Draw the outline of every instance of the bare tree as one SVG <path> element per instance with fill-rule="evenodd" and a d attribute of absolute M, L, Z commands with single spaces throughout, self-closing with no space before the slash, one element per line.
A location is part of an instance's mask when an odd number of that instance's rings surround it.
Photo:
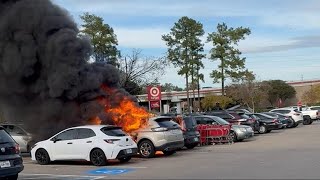
<path fill-rule="evenodd" d="M 120 59 L 120 64 L 119 68 L 121 73 L 121 78 L 120 82 L 123 87 L 126 87 L 133 82 L 139 85 L 140 86 L 152 83 L 157 82 L 160 76 L 161 77 L 165 72 L 165 68 L 167 64 L 166 58 L 162 57 L 147 57 L 143 55 L 141 50 L 137 49 L 133 49 L 131 53 L 127 55 Z"/>

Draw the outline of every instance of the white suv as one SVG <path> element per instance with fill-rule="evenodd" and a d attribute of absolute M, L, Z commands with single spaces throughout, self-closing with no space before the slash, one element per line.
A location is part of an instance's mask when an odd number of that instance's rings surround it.
<path fill-rule="evenodd" d="M 56 160 L 84 160 L 91 161 L 96 166 L 102 166 L 107 164 L 107 160 L 116 159 L 120 160 L 120 162 L 128 162 L 137 152 L 137 145 L 129 136 L 122 131 L 120 127 L 105 125 L 92 125 L 88 126 L 83 126 L 75 127 L 64 130 L 47 140 L 36 143 L 31 151 L 32 160 L 36 160 L 39 164 L 44 165 Z"/>
<path fill-rule="evenodd" d="M 136 141 L 138 145 L 139 154 L 145 158 L 150 158 L 154 156 L 156 151 L 162 151 L 166 155 L 170 155 L 175 153 L 175 151 L 184 147 L 184 140 L 183 133 L 180 126 L 176 123 L 170 117 L 166 116 L 157 116 L 159 117 L 150 118 L 149 121 L 148 127 L 145 128 L 138 131 L 136 135 Z"/>
<path fill-rule="evenodd" d="M 294 120 L 294 124 L 293 127 L 295 127 L 299 125 L 299 124 L 303 122 L 303 114 L 299 111 L 297 109 L 289 108 L 281 108 L 277 109 L 274 109 L 269 112 L 279 113 L 287 116 L 293 117 L 291 118 Z"/>

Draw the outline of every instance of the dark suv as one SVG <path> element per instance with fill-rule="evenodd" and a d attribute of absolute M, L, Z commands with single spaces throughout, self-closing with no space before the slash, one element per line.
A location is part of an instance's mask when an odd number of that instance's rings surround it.
<path fill-rule="evenodd" d="M 6 132 L 4 128 L 0 126 L 0 179 L 9 180 L 14 180 L 18 179 L 18 173 L 19 173 L 24 169 L 23 162 L 22 158 L 20 154 L 20 150 L 19 146 L 10 135 Z"/>
<path fill-rule="evenodd" d="M 197 123 L 196 119 L 192 116 L 187 116 L 183 117 L 178 117 L 175 119 L 180 119 L 181 122 L 179 122 L 183 132 L 184 138 L 185 147 L 189 149 L 193 149 L 195 147 L 199 144 L 199 139 L 200 135 L 198 131 L 197 130 Z"/>

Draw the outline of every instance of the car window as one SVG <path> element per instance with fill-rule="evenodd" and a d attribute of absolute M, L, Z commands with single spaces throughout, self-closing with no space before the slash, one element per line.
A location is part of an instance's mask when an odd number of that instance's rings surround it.
<path fill-rule="evenodd" d="M 4 129 L 0 129 L 0 144 L 9 143 L 14 143 L 15 142 L 12 138 Z"/>
<path fill-rule="evenodd" d="M 230 115 L 231 115 L 235 118 L 237 119 L 241 119 L 242 118 L 239 114 L 231 112 Z M 232 119 L 233 119 L 233 118 L 232 117 Z"/>
<path fill-rule="evenodd" d="M 195 118 L 197 122 L 197 124 L 207 124 L 207 122 L 202 118 L 204 117 L 195 117 Z"/>
<path fill-rule="evenodd" d="M 223 119 L 232 119 L 234 118 L 230 115 L 225 113 L 215 113 L 211 115 L 213 115 L 219 117 Z"/>
<path fill-rule="evenodd" d="M 10 135 L 15 136 L 22 136 L 27 135 L 27 133 L 19 127 L 12 125 L 3 125 L 3 126 Z"/>
<path fill-rule="evenodd" d="M 313 108 L 309 108 L 312 110 L 320 110 L 320 107 L 311 107 Z"/>
<path fill-rule="evenodd" d="M 244 114 L 240 114 L 241 117 L 245 119 L 250 119 L 250 117 L 248 115 Z"/>
<path fill-rule="evenodd" d="M 55 139 L 60 141 L 69 140 L 76 139 L 76 131 L 75 129 L 72 129 L 65 131 L 59 134 L 55 137 Z"/>
<path fill-rule="evenodd" d="M 109 136 L 115 136 L 117 137 L 126 136 L 125 131 L 124 133 L 120 127 L 105 127 L 100 130 L 105 134 Z"/>
<path fill-rule="evenodd" d="M 267 119 L 267 117 L 261 114 L 254 114 L 260 118 L 258 119 L 262 119 L 263 121 L 263 119 Z"/>
<path fill-rule="evenodd" d="M 160 127 L 169 128 L 177 128 L 178 126 L 179 125 L 170 119 L 172 118 L 160 118 L 155 120 L 158 124 Z"/>
<path fill-rule="evenodd" d="M 203 119 L 206 123 L 207 124 L 211 124 L 218 125 L 219 123 L 210 118 L 206 117 L 203 118 Z"/>
<path fill-rule="evenodd" d="M 76 129 L 77 133 L 77 139 L 84 139 L 96 136 L 96 135 L 92 129 L 84 128 L 78 128 L 80 129 Z"/>

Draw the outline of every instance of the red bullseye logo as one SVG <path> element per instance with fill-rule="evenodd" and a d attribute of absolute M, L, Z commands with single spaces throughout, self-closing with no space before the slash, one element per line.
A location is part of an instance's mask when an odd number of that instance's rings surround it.
<path fill-rule="evenodd" d="M 151 89 L 150 87 L 150 92 L 151 96 L 158 96 L 160 92 L 158 91 L 160 90 L 156 87 L 152 87 Z"/>

